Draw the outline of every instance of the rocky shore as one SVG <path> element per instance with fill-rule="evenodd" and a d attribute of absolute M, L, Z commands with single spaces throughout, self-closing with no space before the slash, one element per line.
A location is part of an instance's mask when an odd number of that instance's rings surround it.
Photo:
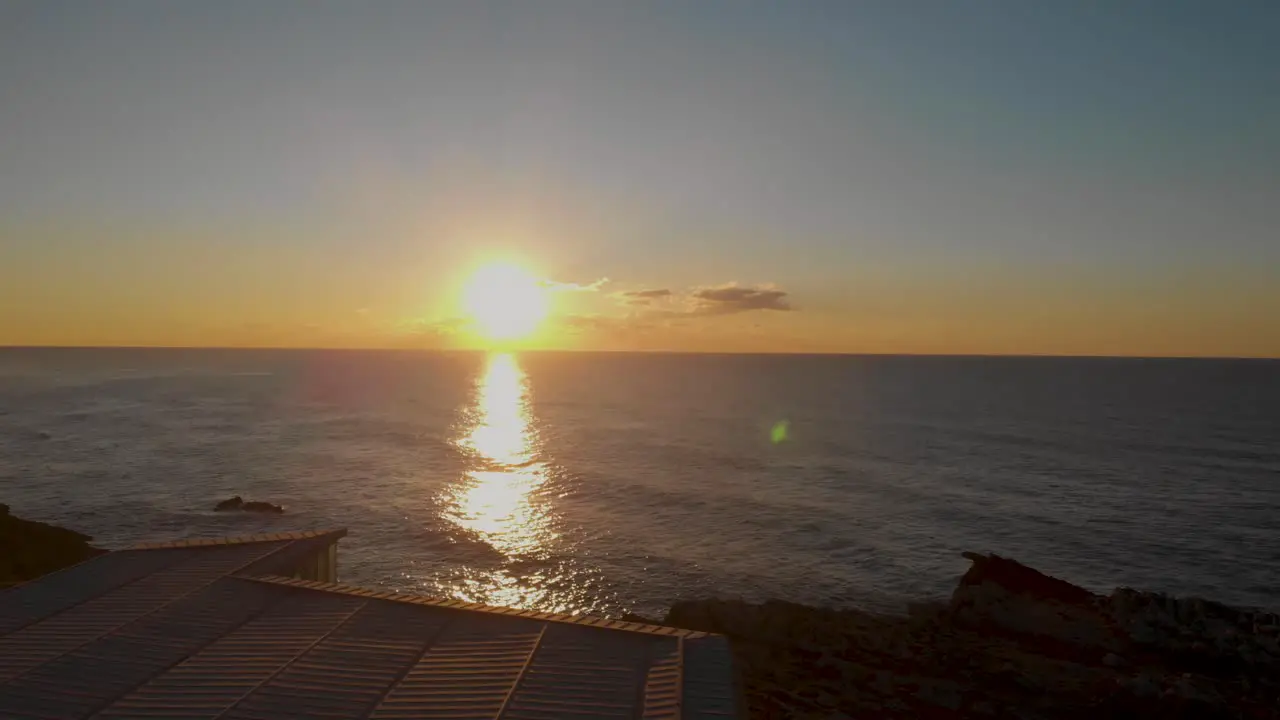
<path fill-rule="evenodd" d="M 1123 588 L 1101 596 L 1000 556 L 964 554 L 973 563 L 948 601 L 910 606 L 907 617 L 877 615 L 854 610 L 831 610 L 780 602 L 753 604 L 715 599 L 675 604 L 660 624 L 723 633 L 731 639 L 750 718 L 1091 718 L 1280 718 L 1280 618 L 1271 613 L 1240 610 L 1197 598 L 1179 598 Z"/>
<path fill-rule="evenodd" d="M 0 588 L 27 581 L 56 570 L 88 559 L 107 551 L 89 545 L 90 537 L 83 534 L 56 526 L 22 519 L 10 514 L 8 505 L 0 503 Z"/>
<path fill-rule="evenodd" d="M 906 616 L 881 615 L 850 609 L 824 609 L 777 601 L 755 604 L 729 600 L 678 602 L 661 621 L 631 615 L 624 619 L 725 634 L 731 640 L 749 717 L 836 720 L 851 718 L 1017 718 L 1025 720 L 1068 718 L 1280 718 L 1280 617 L 1270 612 L 1242 610 L 1198 598 L 1181 598 L 1123 588 L 1101 596 L 1006 558 L 966 553 L 972 565 L 948 600 L 910 605 Z M 0 503 L 0 589 L 104 553 L 80 533 L 15 517 Z"/>

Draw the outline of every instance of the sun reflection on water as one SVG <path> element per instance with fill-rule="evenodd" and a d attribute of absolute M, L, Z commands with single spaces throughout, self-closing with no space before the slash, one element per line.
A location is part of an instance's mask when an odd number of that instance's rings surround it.
<path fill-rule="evenodd" d="M 474 451 L 491 461 L 507 464 L 523 464 L 532 459 L 534 432 L 529 416 L 525 375 L 510 353 L 490 355 L 485 372 L 477 381 L 475 404 L 473 412 L 477 420 L 467 435 L 460 441 L 460 445 Z"/>
<path fill-rule="evenodd" d="M 490 355 L 485 370 L 477 379 L 473 403 L 465 410 L 462 432 L 454 443 L 468 458 L 469 470 L 445 491 L 446 517 L 462 530 L 501 554 L 505 560 L 537 560 L 548 554 L 550 545 L 556 538 L 547 504 L 536 495 L 546 481 L 547 465 L 538 459 L 538 432 L 531 416 L 527 377 L 512 354 L 502 353 Z M 539 607 L 542 596 L 504 568 L 491 570 L 478 569 L 454 588 L 455 595 L 466 600 L 521 607 Z"/>

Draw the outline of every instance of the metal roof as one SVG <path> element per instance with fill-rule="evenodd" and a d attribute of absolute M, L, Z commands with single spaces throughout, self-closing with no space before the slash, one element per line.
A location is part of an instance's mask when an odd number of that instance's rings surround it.
<path fill-rule="evenodd" d="M 0 718 L 7 720 L 82 718 L 167 718 L 180 719 L 371 718 L 628 718 L 661 719 L 738 717 L 738 699 L 726 638 L 710 634 L 596 618 L 526 611 L 281 577 L 297 563 L 346 534 L 336 530 L 158 544 L 113 552 L 0 593 Z"/>

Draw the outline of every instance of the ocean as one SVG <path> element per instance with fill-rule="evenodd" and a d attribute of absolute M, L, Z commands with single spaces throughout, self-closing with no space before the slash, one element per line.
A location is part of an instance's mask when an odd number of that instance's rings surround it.
<path fill-rule="evenodd" d="M 0 351 L 0 497 L 17 515 L 82 530 L 110 549 L 147 541 L 337 527 L 350 530 L 340 546 L 341 581 L 520 607 L 614 615 L 628 611 L 659 615 L 676 599 L 718 596 L 900 611 L 906 601 L 947 595 L 967 565 L 961 551 L 997 552 L 1100 592 L 1120 585 L 1201 596 L 1243 606 L 1280 607 L 1280 361 L 1214 360 L 548 353 L 505 354 L 350 351 L 4 349 Z M 283 516 L 215 512 L 215 502 L 234 495 L 285 505 Z"/>

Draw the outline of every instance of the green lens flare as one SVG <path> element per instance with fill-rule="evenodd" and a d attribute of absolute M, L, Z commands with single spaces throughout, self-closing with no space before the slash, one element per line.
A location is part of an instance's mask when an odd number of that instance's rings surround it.
<path fill-rule="evenodd" d="M 770 433 L 772 442 L 776 444 L 786 441 L 788 437 L 789 422 L 785 420 L 780 420 L 773 425 Z"/>

